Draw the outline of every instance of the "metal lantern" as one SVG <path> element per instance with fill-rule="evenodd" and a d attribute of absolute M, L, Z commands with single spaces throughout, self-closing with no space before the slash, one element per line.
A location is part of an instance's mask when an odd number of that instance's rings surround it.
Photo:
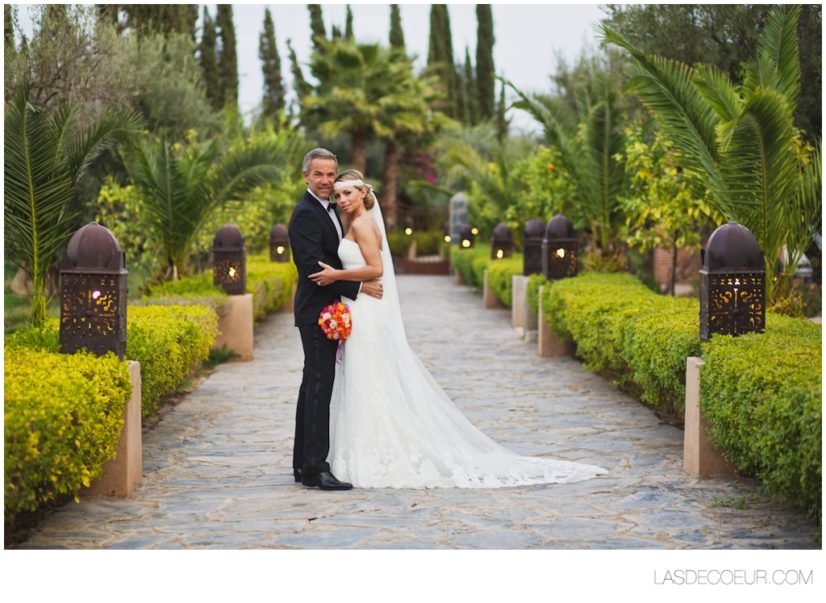
<path fill-rule="evenodd" d="M 753 234 L 745 227 L 735 222 L 730 222 L 717 228 L 710 237 L 705 249 L 701 251 L 702 265 L 700 272 L 700 338 L 707 341 L 713 333 L 731 335 L 738 335 L 749 332 L 763 332 L 765 325 L 765 273 L 764 256 Z"/>
<path fill-rule="evenodd" d="M 270 259 L 274 262 L 288 262 L 290 259 L 290 245 L 287 227 L 282 224 L 277 224 L 271 230 L 269 246 L 270 246 Z"/>
<path fill-rule="evenodd" d="M 472 248 L 475 240 L 475 236 L 472 232 L 472 229 L 470 225 L 465 225 L 461 230 L 459 239 L 459 243 L 462 248 Z"/>
<path fill-rule="evenodd" d="M 542 271 L 547 279 L 558 279 L 575 276 L 577 272 L 577 254 L 578 244 L 575 231 L 571 222 L 568 218 L 562 215 L 556 215 L 548 222 L 542 242 Z"/>
<path fill-rule="evenodd" d="M 112 351 L 123 361 L 126 345 L 127 275 L 125 255 L 114 235 L 106 228 L 96 223 L 90 223 L 80 229 L 72 236 L 64 253 L 60 273 L 60 321 L 59 336 L 61 353 L 72 354 L 84 348 L 100 356 Z"/>
<path fill-rule="evenodd" d="M 501 259 L 512 256 L 514 248 L 513 237 L 511 229 L 504 223 L 499 223 L 494 229 L 492 235 L 491 259 Z"/>
<path fill-rule="evenodd" d="M 213 284 L 222 286 L 225 292 L 230 295 L 242 295 L 246 293 L 246 256 L 244 240 L 239 228 L 234 225 L 225 225 L 218 230 L 213 243 Z"/>
<path fill-rule="evenodd" d="M 528 222 L 525 227 L 525 234 L 523 254 L 523 274 L 527 276 L 533 274 L 543 273 L 542 260 L 542 243 L 546 225 L 545 221 L 538 219 L 533 219 Z"/>

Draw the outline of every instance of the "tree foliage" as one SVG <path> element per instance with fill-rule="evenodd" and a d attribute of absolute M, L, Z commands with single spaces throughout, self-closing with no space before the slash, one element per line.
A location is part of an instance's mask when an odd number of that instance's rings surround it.
<path fill-rule="evenodd" d="M 222 107 L 237 108 L 239 84 L 235 29 L 233 19 L 233 10 L 231 4 L 219 4 L 217 9 L 216 24 L 218 31 L 219 48 L 217 56 Z"/>
<path fill-rule="evenodd" d="M 202 72 L 206 95 L 213 110 L 220 110 L 222 106 L 222 93 L 217 56 L 217 36 L 214 22 L 206 6 L 203 8 L 202 35 L 198 48 L 199 60 Z"/>
<path fill-rule="evenodd" d="M 276 118 L 279 112 L 285 108 L 284 93 L 284 88 L 281 73 L 281 63 L 276 43 L 275 31 L 270 10 L 265 9 L 264 30 L 259 37 L 259 57 L 261 61 L 264 80 L 263 111 L 264 116 L 272 119 Z"/>
<path fill-rule="evenodd" d="M 398 4 L 390 4 L 390 26 L 389 43 L 392 48 L 403 49 L 405 48 L 405 40 L 401 20 L 400 10 Z"/>
<path fill-rule="evenodd" d="M 493 57 L 493 49 L 495 40 L 493 23 L 492 8 L 490 4 L 476 4 L 477 24 L 476 69 L 476 79 L 479 110 L 481 119 L 489 119 L 495 117 L 495 69 Z"/>
<path fill-rule="evenodd" d="M 799 55 L 796 31 L 800 7 L 781 7 L 773 10 L 761 36 L 754 58 L 746 65 L 742 83 L 738 84 L 716 67 L 709 65 L 690 66 L 666 58 L 644 53 L 608 27 L 604 29 L 605 39 L 624 48 L 634 57 L 635 65 L 630 85 L 680 152 L 680 165 L 701 179 L 710 193 L 709 202 L 723 215 L 744 225 L 753 232 L 764 253 L 768 298 L 773 301 L 781 297 L 805 250 L 820 227 L 821 217 L 820 170 L 820 142 L 814 148 L 805 144 L 794 126 L 793 118 L 800 87 Z M 788 251 L 784 280 L 775 283 L 776 265 L 785 246 Z"/>
<path fill-rule="evenodd" d="M 33 281 L 32 311 L 31 322 L 35 326 L 42 324 L 46 315 L 46 282 L 48 271 L 74 232 L 74 218 L 70 206 L 81 178 L 88 169 L 92 161 L 117 140 L 137 130 L 141 124 L 138 116 L 128 111 L 108 110 L 87 126 L 80 125 L 78 108 L 71 104 L 64 104 L 50 115 L 30 102 L 30 88 L 22 85 L 6 108 L 4 123 L 4 236 L 7 258 L 26 271 Z"/>

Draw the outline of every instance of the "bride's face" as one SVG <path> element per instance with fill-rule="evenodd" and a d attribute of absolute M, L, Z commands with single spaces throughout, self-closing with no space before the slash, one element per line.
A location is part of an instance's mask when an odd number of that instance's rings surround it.
<path fill-rule="evenodd" d="M 364 200 L 367 194 L 366 190 L 362 191 L 355 187 L 349 187 L 335 190 L 334 196 L 335 201 L 342 211 L 348 214 L 352 214 L 364 205 Z"/>

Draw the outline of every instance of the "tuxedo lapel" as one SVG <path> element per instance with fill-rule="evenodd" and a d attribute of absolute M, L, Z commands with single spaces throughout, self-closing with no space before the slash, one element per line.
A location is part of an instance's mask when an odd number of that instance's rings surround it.
<path fill-rule="evenodd" d="M 338 241 L 338 234 L 328 214 L 328 211 L 324 209 L 321 203 L 307 191 L 304 196 L 303 201 L 309 204 L 314 210 L 327 229 L 332 232 Z M 338 217 L 336 213 L 336 218 L 338 221 Z M 341 223 L 339 219 L 339 226 Z"/>

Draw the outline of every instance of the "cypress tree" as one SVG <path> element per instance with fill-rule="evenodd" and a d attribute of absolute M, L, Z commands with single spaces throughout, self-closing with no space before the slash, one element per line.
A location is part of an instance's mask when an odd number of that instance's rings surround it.
<path fill-rule="evenodd" d="M 303 98 L 311 91 L 311 87 L 306 81 L 299 63 L 297 59 L 296 54 L 291 44 L 291 40 L 287 39 L 287 46 L 289 53 L 289 57 L 293 82 L 293 88 L 299 100 L 299 105 Z"/>
<path fill-rule="evenodd" d="M 340 39 L 342 36 L 341 32 L 338 26 L 334 25 L 332 26 L 331 27 L 331 39 L 336 40 L 336 39 Z"/>
<path fill-rule="evenodd" d="M 13 52 L 14 48 L 14 19 L 12 11 L 14 10 L 11 4 L 4 4 L 4 47 L 6 53 Z"/>
<path fill-rule="evenodd" d="M 344 38 L 349 41 L 354 41 L 353 21 L 353 17 L 350 5 L 348 4 L 346 7 L 346 22 Z"/>
<path fill-rule="evenodd" d="M 507 137 L 509 124 L 505 116 L 506 105 L 505 96 L 505 86 L 503 81 L 501 84 L 499 101 L 497 108 L 497 139 L 501 142 Z"/>
<path fill-rule="evenodd" d="M 236 39 L 233 21 L 233 10 L 231 4 L 219 4 L 216 19 L 216 24 L 218 28 L 218 36 L 220 40 L 220 48 L 218 54 L 218 64 L 219 80 L 223 95 L 223 106 L 231 106 L 236 107 L 238 102 L 238 90 L 239 86 L 236 47 Z"/>
<path fill-rule="evenodd" d="M 220 81 L 217 62 L 215 25 L 209 14 L 206 5 L 203 9 L 203 29 L 201 41 L 199 45 L 199 62 L 202 69 L 206 95 L 213 109 L 219 110 L 223 105 L 223 92 Z"/>
<path fill-rule="evenodd" d="M 264 28 L 259 40 L 259 57 L 262 62 L 262 69 L 264 82 L 263 113 L 266 117 L 276 118 L 280 110 L 284 109 L 284 90 L 281 72 L 281 62 L 277 48 L 273 20 L 269 9 L 265 9 Z"/>
<path fill-rule="evenodd" d="M 477 99 L 477 89 L 468 47 L 466 46 L 464 69 L 465 67 L 464 79 L 465 95 L 467 99 L 468 108 L 467 112 L 468 116 L 468 124 L 475 125 L 479 120 L 479 109 Z"/>
<path fill-rule="evenodd" d="M 427 65 L 433 67 L 433 72 L 437 74 L 442 83 L 446 98 L 445 105 L 445 113 L 453 117 L 459 117 L 460 109 L 458 102 L 458 93 L 457 80 L 453 56 L 451 31 L 447 5 L 441 4 L 435 4 L 431 6 L 429 51 Z"/>
<path fill-rule="evenodd" d="M 486 119 L 494 116 L 495 86 L 495 71 L 493 59 L 494 33 L 491 5 L 485 4 L 479 4 L 476 8 L 478 26 L 477 31 L 476 64 L 477 75 L 476 79 L 478 91 L 478 103 L 481 118 Z"/>
<path fill-rule="evenodd" d="M 117 13 L 119 9 L 123 10 L 126 16 L 126 27 L 134 29 L 139 36 L 155 34 L 185 33 L 190 35 L 194 42 L 198 12 L 197 5 L 175 4 L 126 4 L 124 5 L 111 5 L 107 11 L 109 18 L 114 11 L 114 18 L 117 22 Z"/>
<path fill-rule="evenodd" d="M 391 4 L 390 21 L 390 28 L 389 43 L 392 48 L 405 49 L 405 44 L 404 35 L 401 23 L 400 10 L 398 4 Z"/>
<path fill-rule="evenodd" d="M 326 29 L 323 20 L 321 5 L 317 4 L 307 4 L 310 16 L 310 22 L 311 32 L 314 49 L 318 50 L 320 46 L 320 40 L 326 40 Z"/>

